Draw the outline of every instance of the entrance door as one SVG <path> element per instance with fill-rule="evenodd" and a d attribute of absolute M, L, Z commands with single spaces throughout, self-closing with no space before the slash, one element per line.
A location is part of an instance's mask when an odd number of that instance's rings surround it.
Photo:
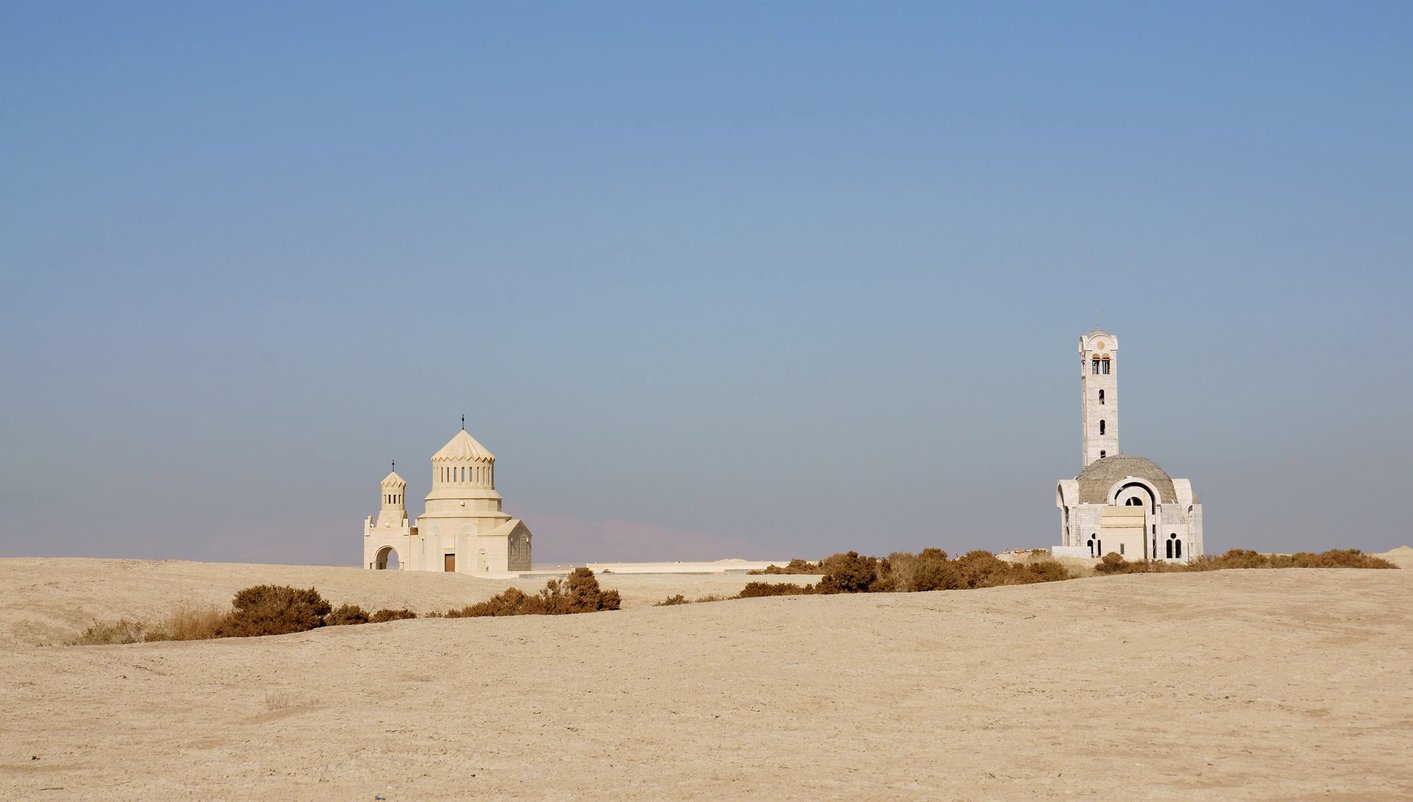
<path fill-rule="evenodd" d="M 456 560 L 455 554 L 444 554 L 444 572 L 455 572 L 456 568 L 455 564 Z"/>

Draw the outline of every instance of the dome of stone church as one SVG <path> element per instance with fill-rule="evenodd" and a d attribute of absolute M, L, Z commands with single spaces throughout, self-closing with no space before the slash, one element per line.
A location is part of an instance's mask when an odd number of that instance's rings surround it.
<path fill-rule="evenodd" d="M 394 471 L 389 473 L 379 484 L 383 487 L 405 487 L 407 482 Z"/>
<path fill-rule="evenodd" d="M 1121 454 L 1117 454 L 1094 461 L 1077 476 L 1080 503 L 1093 504 L 1104 504 L 1108 502 L 1110 492 L 1115 485 L 1130 477 L 1140 478 L 1151 484 L 1159 494 L 1158 503 L 1174 503 L 1177 497 L 1172 478 L 1154 462 L 1144 457 Z"/>
<path fill-rule="evenodd" d="M 494 462 L 495 458 L 490 452 L 463 429 L 458 433 L 431 458 L 434 463 L 457 462 Z"/>

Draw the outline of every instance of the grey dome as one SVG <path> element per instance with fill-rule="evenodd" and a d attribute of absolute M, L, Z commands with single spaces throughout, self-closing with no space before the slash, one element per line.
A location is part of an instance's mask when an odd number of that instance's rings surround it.
<path fill-rule="evenodd" d="M 1177 498 L 1172 478 L 1154 462 L 1145 457 L 1117 454 L 1096 460 L 1084 469 L 1077 477 L 1080 504 L 1104 504 L 1108 502 L 1109 494 L 1115 485 L 1130 477 L 1144 479 L 1156 489 L 1159 496 L 1157 503 L 1175 503 Z"/>

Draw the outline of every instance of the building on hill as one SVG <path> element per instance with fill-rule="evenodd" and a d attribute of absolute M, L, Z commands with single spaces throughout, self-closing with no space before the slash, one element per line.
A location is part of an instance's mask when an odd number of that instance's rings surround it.
<path fill-rule="evenodd" d="M 425 499 L 425 512 L 409 524 L 404 497 L 407 482 L 393 470 L 381 482 L 381 506 L 378 516 L 365 518 L 364 566 L 374 570 L 387 569 L 394 563 L 401 570 L 488 574 L 530 571 L 532 535 L 525 523 L 502 512 L 502 496 L 494 489 L 495 457 L 463 428 L 432 457 L 432 487 Z"/>
<path fill-rule="evenodd" d="M 1185 562 L 1203 553 L 1202 508 L 1187 479 L 1174 479 L 1150 459 L 1120 453 L 1118 436 L 1117 337 L 1097 329 L 1080 337 L 1081 394 L 1083 470 L 1074 478 L 1058 482 L 1056 504 L 1061 511 L 1062 545 L 1051 550 L 1056 556 L 1099 557 L 1113 552 L 1129 560 L 1164 560 Z"/>

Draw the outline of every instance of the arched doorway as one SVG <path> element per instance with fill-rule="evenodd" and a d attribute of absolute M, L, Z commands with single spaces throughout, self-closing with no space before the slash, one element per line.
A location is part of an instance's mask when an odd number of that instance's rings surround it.
<path fill-rule="evenodd" d="M 399 556 L 393 547 L 387 546 L 377 552 L 374 568 L 378 570 L 396 570 L 400 568 Z"/>

